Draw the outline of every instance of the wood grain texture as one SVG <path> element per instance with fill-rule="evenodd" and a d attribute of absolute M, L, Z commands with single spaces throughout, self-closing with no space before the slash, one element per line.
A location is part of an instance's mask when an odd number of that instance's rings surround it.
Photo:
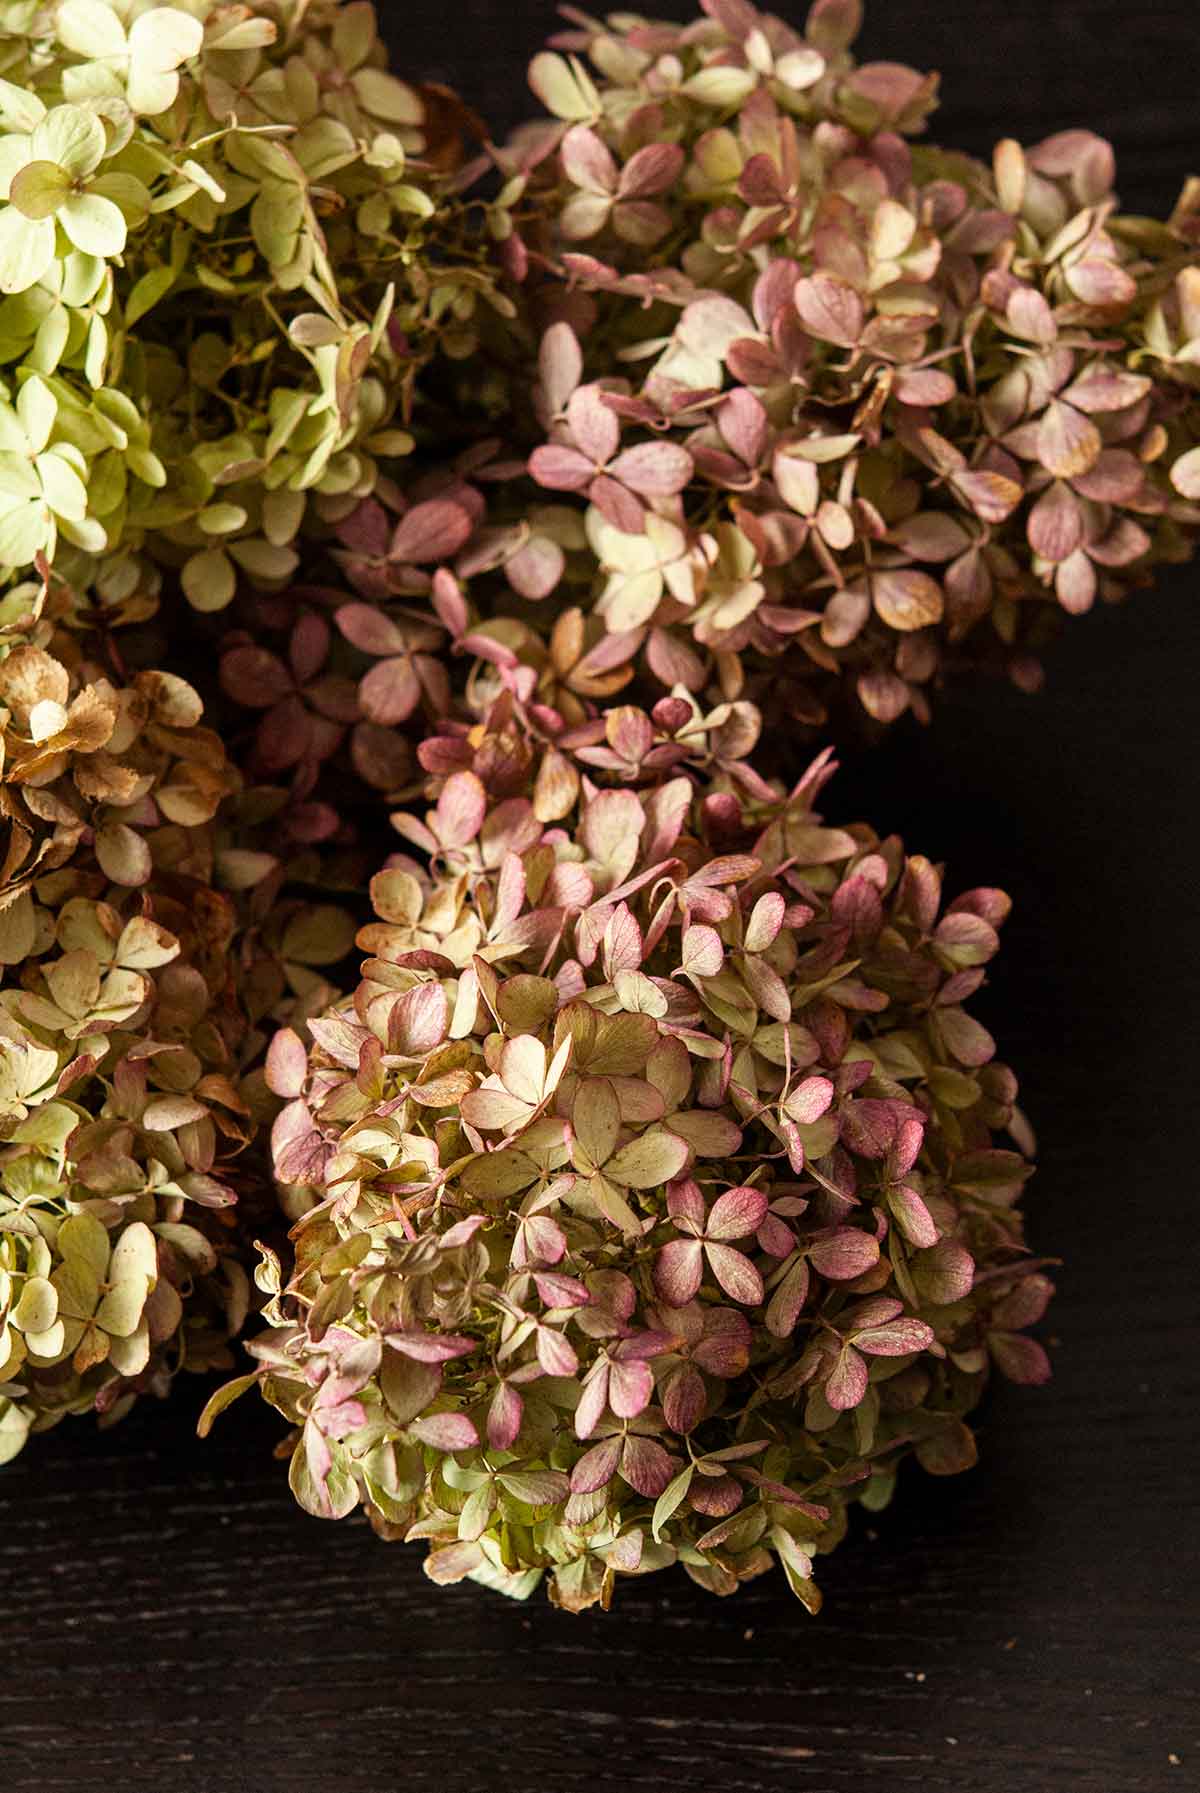
<path fill-rule="evenodd" d="M 854 1533 L 822 1570 L 826 1612 L 811 1621 L 770 1581 L 721 1603 L 668 1576 L 622 1586 L 614 1614 L 576 1619 L 423 1580 L 418 1552 L 381 1546 L 361 1523 L 323 1526 L 298 1512 L 270 1455 L 276 1420 L 243 1405 L 201 1446 L 191 1436 L 198 1391 L 104 1432 L 70 1421 L 0 1474 L 0 1785 L 6 1793 L 535 1793 L 776 1793 L 1018 1793 L 1172 1793 L 1200 1786 L 1200 1514 L 1197 1501 L 1197 1012 L 1200 1006 L 1196 577 L 1182 573 L 1127 607 L 1074 625 L 1053 658 L 1048 693 L 1038 701 L 994 688 L 957 691 L 928 731 L 900 727 L 885 748 L 849 762 L 830 794 L 831 817 L 870 816 L 951 865 L 951 883 L 1002 882 L 1018 901 L 983 1014 L 1019 1071 L 1041 1139 L 1041 1171 L 1030 1192 L 1034 1248 L 1066 1258 L 1054 1319 L 1056 1380 L 1046 1391 L 1000 1390 L 981 1420 L 982 1466 L 947 1483 L 909 1476 L 893 1511 Z M 1187 165 L 1200 165 L 1193 92 L 1200 28 L 1193 0 L 1030 0 L 911 0 L 874 7 L 864 51 L 943 67 L 946 97 L 938 135 L 977 149 L 1002 131 L 1027 138 L 1085 121 L 1116 139 L 1127 204 L 1168 206 Z M 454 80 L 501 125 L 523 115 L 522 70 L 551 13 L 524 0 L 395 1 L 383 9 L 396 48 L 418 72 Z"/>

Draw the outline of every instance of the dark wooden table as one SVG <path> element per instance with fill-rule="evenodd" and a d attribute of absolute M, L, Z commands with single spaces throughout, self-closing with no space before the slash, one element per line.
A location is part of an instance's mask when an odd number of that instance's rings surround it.
<path fill-rule="evenodd" d="M 1200 1568 L 1197 1449 L 1200 898 L 1197 575 L 1183 572 L 1131 605 L 1072 626 L 1040 701 L 995 688 L 957 692 L 928 731 L 904 730 L 841 774 L 828 809 L 900 829 L 960 883 L 1003 882 L 1019 902 L 985 1014 L 1018 1069 L 1041 1136 L 1041 1171 L 1030 1193 L 1034 1247 L 1066 1258 L 1054 1315 L 1056 1381 L 1046 1390 L 1001 1390 L 982 1419 L 982 1466 L 948 1482 L 909 1477 L 892 1511 L 855 1530 L 823 1570 L 826 1611 L 814 1622 L 769 1581 L 721 1603 L 667 1576 L 623 1585 L 612 1616 L 575 1618 L 424 1580 L 417 1551 L 383 1547 L 360 1522 L 326 1526 L 301 1515 L 270 1455 L 274 1420 L 243 1404 L 204 1446 L 192 1438 L 196 1391 L 100 1435 L 89 1421 L 68 1422 L 0 1474 L 0 1787 L 7 1793 L 392 1793 L 660 1793 L 755 1793 L 794 1787 L 809 1793 L 1166 1793 L 1200 1786 Z M 916 0 L 876 3 L 866 51 L 945 69 L 940 136 L 970 148 L 1086 123 L 1116 140 L 1127 205 L 1168 208 L 1183 172 L 1200 165 L 1195 94 L 1200 29 L 1195 0 Z M 528 0 L 393 0 L 384 15 L 410 70 L 454 80 L 501 126 L 522 113 L 522 69 L 551 15 Z"/>

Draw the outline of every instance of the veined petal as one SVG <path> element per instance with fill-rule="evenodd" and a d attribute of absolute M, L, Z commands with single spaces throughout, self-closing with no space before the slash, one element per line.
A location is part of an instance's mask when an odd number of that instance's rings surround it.
<path fill-rule="evenodd" d="M 69 521 L 81 522 L 87 514 L 87 489 L 77 473 L 65 458 L 52 449 L 38 456 L 35 464 L 46 501 L 57 515 Z"/>
<path fill-rule="evenodd" d="M 86 193 L 74 196 L 63 203 L 58 215 L 66 235 L 75 247 L 85 254 L 106 258 L 121 254 L 125 246 L 127 231 L 124 215 L 114 202 L 98 194 Z"/>
<path fill-rule="evenodd" d="M 48 441 L 57 416 L 57 405 L 52 393 L 43 380 L 35 375 L 24 383 L 17 400 L 17 413 L 24 430 L 29 450 L 36 455 L 40 455 Z"/>
<path fill-rule="evenodd" d="M 36 285 L 55 260 L 56 227 L 53 218 L 28 220 L 15 207 L 9 206 L 0 215 L 0 292 L 9 295 L 21 293 Z"/>
<path fill-rule="evenodd" d="M 14 568 L 28 566 L 47 543 L 52 527 L 52 521 L 48 516 L 44 503 L 24 500 L 0 515 L 0 564 Z"/>
<path fill-rule="evenodd" d="M 35 128 L 31 136 L 32 157 L 36 161 L 44 160 L 56 165 L 68 176 L 76 180 L 85 178 L 93 172 L 104 156 L 106 145 L 104 128 L 98 115 L 82 106 L 64 105 L 53 108 Z"/>
<path fill-rule="evenodd" d="M 57 10 L 54 21 L 57 38 L 64 47 L 90 60 L 101 60 L 123 56 L 127 48 L 124 28 L 114 9 L 104 0 L 64 0 Z"/>
<path fill-rule="evenodd" d="M 18 171 L 33 159 L 30 136 L 24 132 L 0 136 L 0 198 L 8 200 L 11 181 Z"/>

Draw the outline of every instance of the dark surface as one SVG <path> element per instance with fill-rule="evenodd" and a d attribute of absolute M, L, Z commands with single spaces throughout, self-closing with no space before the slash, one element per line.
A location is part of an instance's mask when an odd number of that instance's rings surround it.
<path fill-rule="evenodd" d="M 927 731 L 904 729 L 834 783 L 829 813 L 868 816 L 950 864 L 952 884 L 1003 883 L 1018 901 L 984 1013 L 1016 1067 L 1041 1138 L 1041 1171 L 1030 1194 L 1034 1248 L 1068 1259 L 1052 1314 L 1057 1378 L 1047 1390 L 1001 1390 L 982 1420 L 982 1467 L 946 1483 L 911 1476 L 892 1511 L 853 1535 L 823 1569 L 826 1612 L 814 1622 L 769 1581 L 721 1603 L 670 1577 L 622 1585 L 613 1615 L 574 1618 L 423 1580 L 418 1551 L 380 1545 L 361 1523 L 324 1526 L 299 1512 L 269 1451 L 274 1419 L 243 1404 L 201 1446 L 191 1437 L 197 1395 L 185 1388 L 175 1409 L 143 1409 L 107 1435 L 79 1420 L 36 1443 L 0 1477 L 0 1784 L 7 1793 L 283 1793 L 392 1793 L 646 1793 L 676 1786 L 691 1793 L 875 1793 L 918 1786 L 930 1793 L 1162 1793 L 1200 1786 L 1200 1550 L 1197 1545 L 1197 1010 L 1200 1005 L 1196 579 L 1185 572 L 1123 609 L 1076 624 L 1052 659 L 1048 694 L 1038 701 L 996 688 L 956 692 Z M 971 148 L 1084 122 L 1115 138 L 1127 205 L 1168 207 L 1186 167 L 1197 166 L 1195 0 L 1160 0 L 1137 11 L 1117 0 L 876 0 L 863 53 L 943 67 L 946 97 L 937 135 Z M 383 10 L 410 70 L 454 80 L 501 126 L 522 113 L 522 68 L 552 14 L 527 0 L 394 1 Z"/>

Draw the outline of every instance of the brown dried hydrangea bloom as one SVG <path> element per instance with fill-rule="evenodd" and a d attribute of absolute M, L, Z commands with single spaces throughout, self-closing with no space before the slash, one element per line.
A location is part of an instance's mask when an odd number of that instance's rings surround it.
<path fill-rule="evenodd" d="M 1025 1250 L 1017 1201 L 1030 1168 L 1014 1078 L 965 1004 L 981 984 L 1009 903 L 997 890 L 974 890 L 943 906 L 939 870 L 866 827 L 826 827 L 812 807 L 833 766 L 824 754 L 790 791 L 765 783 L 730 744 L 753 748 L 759 719 L 742 703 L 705 715 L 681 696 L 574 727 L 505 693 L 473 728 L 450 730 L 421 747 L 433 807 L 393 817 L 409 848 L 376 877 L 361 981 L 353 997 L 272 1043 L 267 1080 L 284 1104 L 273 1127 L 274 1158 L 296 1251 L 285 1271 L 269 1252 L 259 1273 L 273 1329 L 251 1345 L 260 1367 L 216 1395 L 203 1423 L 253 1382 L 297 1426 L 291 1486 L 308 1511 L 335 1518 L 361 1504 L 384 1537 L 428 1540 L 427 1572 L 439 1583 L 469 1577 L 523 1596 L 547 1573 L 552 1600 L 575 1611 L 610 1598 L 615 1576 L 682 1563 L 698 1583 L 721 1594 L 780 1561 L 797 1596 L 815 1611 L 812 1558 L 842 1537 L 848 1503 L 883 1504 L 904 1456 L 947 1474 L 975 1460 L 967 1415 L 994 1365 L 1020 1380 L 1041 1381 L 1049 1366 L 1021 1329 L 1040 1315 L 1051 1288 Z"/>
<path fill-rule="evenodd" d="M 94 635 L 88 639 L 61 626 L 62 611 L 73 599 L 43 565 L 46 579 L 13 587 L 4 603 L 8 623 L 0 636 L 0 815 L 3 821 L 3 873 L 0 882 L 0 964 L 15 966 L 38 947 L 38 930 L 33 892 L 35 880 L 69 863 L 83 848 L 110 882 L 129 890 L 145 886 L 153 870 L 151 832 L 172 826 L 189 831 L 209 823 L 238 781 L 217 735 L 201 725 L 202 706 L 195 689 L 174 673 L 147 669 L 123 681 Z"/>
<path fill-rule="evenodd" d="M 232 985 L 233 902 L 213 887 L 212 844 L 204 819 L 233 780 L 217 743 L 194 724 L 200 710 L 194 691 L 170 675 L 142 675 L 127 689 L 82 681 L 42 648 L 18 647 L 0 665 L 6 715 L 5 795 L 10 878 L 2 917 L 5 975 L 0 1001 L 0 1450 L 4 1456 L 67 1413 L 91 1410 L 116 1418 L 140 1391 L 164 1393 L 176 1368 L 208 1369 L 230 1363 L 226 1342 L 245 1322 L 249 1290 L 225 1211 L 235 1200 L 228 1167 L 256 1133 L 256 1121 L 238 1083 L 250 1028 Z"/>
<path fill-rule="evenodd" d="M 1196 339 L 1196 192 L 1190 187 L 1168 225 L 1120 213 L 1110 146 L 1087 131 L 1065 131 L 1027 149 L 1002 141 L 990 165 L 907 140 L 924 130 L 937 80 L 891 63 L 855 66 L 847 50 L 861 24 L 859 0 L 816 0 L 803 34 L 740 0 L 704 0 L 705 17 L 683 27 L 617 14 L 602 22 L 565 8 L 572 25 L 531 66 L 531 85 L 552 117 L 519 132 L 499 159 L 537 221 L 507 252 L 545 320 L 536 408 L 545 438 L 528 463 L 535 481 L 585 507 L 590 561 L 573 589 L 570 566 L 537 597 L 586 608 L 609 641 L 611 666 L 640 665 L 662 686 L 755 697 L 785 676 L 794 714 L 818 722 L 840 686 L 884 723 L 911 707 L 925 717 L 929 691 L 948 661 L 1002 662 L 1025 685 L 1040 676 L 1032 653 L 1058 608 L 1075 614 L 1145 583 L 1155 563 L 1186 558 L 1200 522 L 1200 414 L 1189 348 Z"/>
<path fill-rule="evenodd" d="M 12 1455 L 28 1434 L 76 1411 L 119 1417 L 138 1392 L 165 1393 L 175 1370 L 230 1367 L 227 1342 L 243 1327 L 250 1291 L 231 1205 L 265 1208 L 266 1164 L 252 1150 L 271 1102 L 254 1071 L 273 1023 L 332 999 L 323 970 L 352 946 L 353 924 L 338 909 L 282 892 L 306 867 L 274 824 L 275 795 L 243 787 L 192 686 L 169 671 L 127 672 L 104 630 L 83 631 L 77 597 L 45 569 L 44 581 L 13 586 L 0 613 L 0 813 L 4 873 L 0 902 L 0 1454 Z"/>

